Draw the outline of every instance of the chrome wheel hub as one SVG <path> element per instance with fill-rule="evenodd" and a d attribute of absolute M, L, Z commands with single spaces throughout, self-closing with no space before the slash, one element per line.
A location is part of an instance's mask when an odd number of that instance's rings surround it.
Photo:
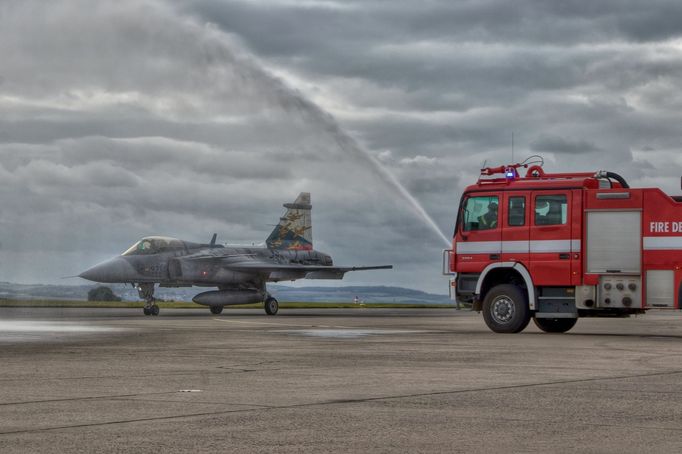
<path fill-rule="evenodd" d="M 491 306 L 491 315 L 495 322 L 503 324 L 511 321 L 514 316 L 515 312 L 515 307 L 513 302 L 507 295 L 502 295 L 495 298 Z"/>

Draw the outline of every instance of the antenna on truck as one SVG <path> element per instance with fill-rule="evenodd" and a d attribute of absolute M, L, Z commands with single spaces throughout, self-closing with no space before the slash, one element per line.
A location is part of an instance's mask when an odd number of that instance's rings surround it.
<path fill-rule="evenodd" d="M 511 154 L 512 152 L 511 158 L 511 162 L 514 163 L 514 133 L 512 130 L 511 137 Z"/>

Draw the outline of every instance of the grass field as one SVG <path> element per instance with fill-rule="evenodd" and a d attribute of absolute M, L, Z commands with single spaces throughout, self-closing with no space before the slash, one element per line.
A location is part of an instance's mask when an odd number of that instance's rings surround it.
<path fill-rule="evenodd" d="M 143 302 L 116 301 L 106 302 L 95 302 L 80 300 L 22 300 L 0 299 L 0 307 L 72 307 L 93 308 L 97 307 L 112 308 L 143 308 Z M 302 309 L 306 308 L 317 309 L 347 308 L 360 309 L 383 308 L 446 308 L 451 306 L 443 305 L 402 304 L 394 303 L 377 303 L 357 304 L 345 302 L 279 302 L 280 309 Z M 191 302 L 160 302 L 156 302 L 160 308 L 189 309 L 195 309 L 205 307 Z M 257 309 L 262 310 L 262 303 L 245 305 L 225 306 L 225 309 L 235 308 L 242 309 Z"/>

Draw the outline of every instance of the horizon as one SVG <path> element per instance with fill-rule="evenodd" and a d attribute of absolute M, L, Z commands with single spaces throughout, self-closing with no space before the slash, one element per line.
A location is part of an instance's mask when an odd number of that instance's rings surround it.
<path fill-rule="evenodd" d="M 404 286 L 376 285 L 371 284 L 369 285 L 316 285 L 296 286 L 288 284 L 283 284 L 279 282 L 270 284 L 269 287 L 275 288 L 282 287 L 293 289 L 307 290 L 314 289 L 324 289 L 369 288 L 385 288 L 418 292 L 436 296 L 443 296 L 447 297 L 448 295 L 444 293 L 435 293 Z M 126 287 L 130 284 L 116 283 L 112 284 L 104 283 L 93 283 L 86 280 L 81 284 L 71 284 L 33 283 L 25 283 L 4 281 L 0 281 L 0 285 L 37 286 L 75 287 Z M 187 286 L 185 287 L 177 287 L 182 289 L 209 288 L 202 286 Z M 176 287 L 161 287 L 157 290 L 172 290 Z"/>

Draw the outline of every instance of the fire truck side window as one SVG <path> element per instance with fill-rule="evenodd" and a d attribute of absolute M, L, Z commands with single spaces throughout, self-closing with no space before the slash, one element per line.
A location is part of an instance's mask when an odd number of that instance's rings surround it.
<path fill-rule="evenodd" d="M 498 221 L 498 196 L 479 196 L 477 197 L 471 197 L 467 199 L 463 215 L 463 231 L 476 231 L 493 229 L 497 227 Z"/>
<path fill-rule="evenodd" d="M 535 225 L 561 225 L 567 223 L 567 211 L 568 207 L 566 195 L 558 194 L 554 194 L 552 195 L 540 195 L 536 197 L 535 208 Z"/>
<path fill-rule="evenodd" d="M 515 196 L 513 197 L 509 197 L 508 216 L 508 226 L 525 226 L 525 197 L 521 196 Z"/>

